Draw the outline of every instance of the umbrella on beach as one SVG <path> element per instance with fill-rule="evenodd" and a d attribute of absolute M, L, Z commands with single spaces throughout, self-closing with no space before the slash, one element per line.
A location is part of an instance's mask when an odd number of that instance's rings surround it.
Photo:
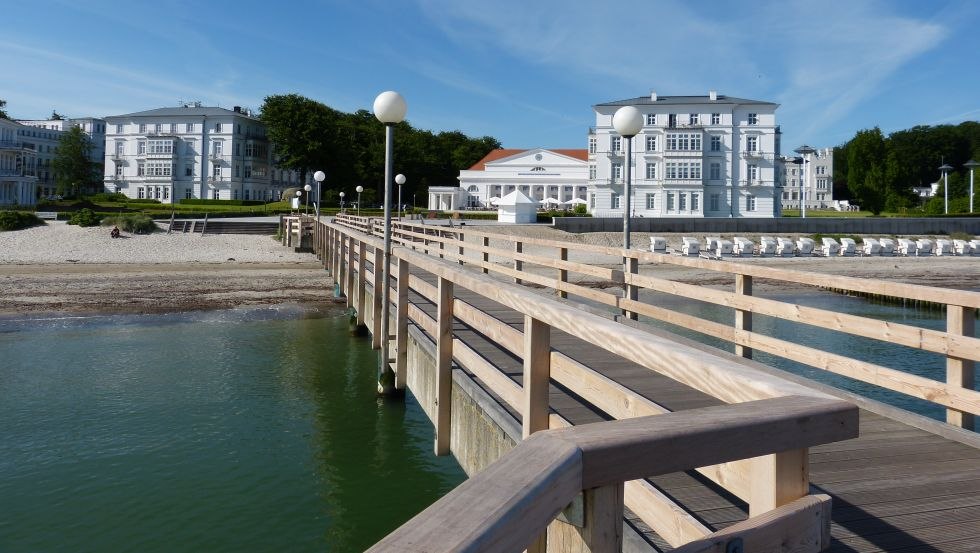
<path fill-rule="evenodd" d="M 580 205 L 587 204 L 587 201 L 577 197 L 563 203 L 575 206 L 573 205 Z"/>
<path fill-rule="evenodd" d="M 489 206 L 490 205 L 495 205 L 499 202 L 501 198 L 496 196 L 489 198 L 487 202 Z"/>
<path fill-rule="evenodd" d="M 546 204 L 561 204 L 562 202 L 556 198 L 550 197 L 544 199 L 539 203 Z"/>

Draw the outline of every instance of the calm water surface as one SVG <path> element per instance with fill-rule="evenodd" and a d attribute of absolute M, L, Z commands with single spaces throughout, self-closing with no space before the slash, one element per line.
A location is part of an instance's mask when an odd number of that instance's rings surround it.
<path fill-rule="evenodd" d="M 377 356 L 366 340 L 348 337 L 347 317 L 301 318 L 301 313 L 278 310 L 229 311 L 195 314 L 0 321 L 0 539 L 0 552 L 77 551 L 361 551 L 461 482 L 465 476 L 452 459 L 432 456 L 432 428 L 415 400 L 380 401 L 375 396 Z"/>

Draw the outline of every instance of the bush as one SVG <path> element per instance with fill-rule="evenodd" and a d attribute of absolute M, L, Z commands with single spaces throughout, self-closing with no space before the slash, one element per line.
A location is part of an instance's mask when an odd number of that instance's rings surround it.
<path fill-rule="evenodd" d="M 90 196 L 87 198 L 92 202 L 126 202 L 128 199 L 126 195 L 121 193 L 107 193 L 103 192 L 101 193 L 97 193 Z"/>
<path fill-rule="evenodd" d="M 44 222 L 33 213 L 21 211 L 0 211 L 0 231 L 8 231 L 17 230 L 45 224 Z"/>
<path fill-rule="evenodd" d="M 102 226 L 112 226 L 117 227 L 126 232 L 140 234 L 148 234 L 158 230 L 156 225 L 151 217 L 147 215 L 139 213 L 130 213 L 132 214 L 116 215 L 106 217 L 101 221 Z"/>
<path fill-rule="evenodd" d="M 226 200 L 204 199 L 186 199 L 180 199 L 178 203 L 185 205 L 218 205 L 241 206 L 254 206 L 263 205 L 267 202 L 260 200 Z"/>
<path fill-rule="evenodd" d="M 73 213 L 67 224 L 72 225 L 76 225 L 84 227 L 98 226 L 102 217 L 91 210 L 92 209 L 84 208 Z"/>
<path fill-rule="evenodd" d="M 160 200 L 148 198 L 142 198 L 140 199 L 128 199 L 126 203 L 143 204 L 161 204 Z"/>

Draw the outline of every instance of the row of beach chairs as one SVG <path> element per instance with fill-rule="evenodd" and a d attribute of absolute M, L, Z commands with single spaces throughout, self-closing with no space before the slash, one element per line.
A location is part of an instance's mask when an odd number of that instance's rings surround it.
<path fill-rule="evenodd" d="M 980 240 L 918 239 L 863 238 L 860 248 L 852 238 L 841 238 L 840 242 L 830 237 L 823 237 L 819 248 L 811 238 L 802 237 L 794 242 L 787 238 L 762 236 L 759 245 L 744 237 L 734 237 L 732 241 L 716 237 L 706 237 L 703 249 L 700 241 L 693 237 L 682 237 L 681 251 L 673 253 L 685 256 L 696 256 L 716 258 L 724 257 L 771 256 L 784 257 L 821 255 L 826 257 L 839 256 L 847 257 L 856 255 L 863 256 L 980 256 Z M 666 238 L 650 237 L 652 253 L 667 253 Z"/>

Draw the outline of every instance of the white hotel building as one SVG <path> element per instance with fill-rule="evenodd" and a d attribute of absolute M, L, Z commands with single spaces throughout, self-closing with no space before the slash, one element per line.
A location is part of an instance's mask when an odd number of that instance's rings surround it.
<path fill-rule="evenodd" d="M 807 209 L 828 209 L 834 207 L 833 190 L 833 148 L 822 148 L 810 154 L 806 172 L 801 162 L 803 157 L 784 157 L 782 167 L 784 187 L 782 191 L 782 208 L 800 209 L 805 188 L 806 205 Z"/>
<path fill-rule="evenodd" d="M 189 104 L 183 107 L 162 108 L 105 118 L 107 125 L 105 152 L 105 191 L 124 193 L 127 197 L 156 199 L 164 203 L 175 203 L 181 199 L 206 199 L 279 200 L 284 189 L 299 184 L 297 173 L 275 167 L 272 146 L 266 137 L 265 124 L 237 106 L 233 110 Z"/>
<path fill-rule="evenodd" d="M 35 146 L 29 141 L 25 141 L 22 133 L 35 130 L 7 119 L 0 118 L 0 205 L 32 205 L 36 203 L 37 193 L 36 158 Z"/>
<path fill-rule="evenodd" d="M 596 217 L 623 217 L 624 163 L 631 162 L 631 209 L 634 217 L 774 217 L 781 215 L 779 198 L 782 192 L 782 171 L 776 170 L 780 152 L 780 131 L 774 114 L 779 105 L 774 103 L 730 97 L 711 91 L 707 96 L 648 96 L 604 103 L 594 106 L 596 124 L 589 135 L 589 210 Z M 643 115 L 644 125 L 639 134 L 633 138 L 632 159 L 625 160 L 625 139 L 617 134 L 612 125 L 613 114 L 622 106 L 635 106 Z"/>
<path fill-rule="evenodd" d="M 101 174 L 105 156 L 105 137 L 106 123 L 102 119 L 87 117 L 82 118 L 34 120 L 16 120 L 22 125 L 34 128 L 30 130 L 25 129 L 21 133 L 23 140 L 34 145 L 37 156 L 36 173 L 40 197 L 47 197 L 56 193 L 56 183 L 52 163 L 57 154 L 57 148 L 62 136 L 73 127 L 78 127 L 88 136 L 91 146 L 89 160 L 96 165 L 97 174 Z"/>

